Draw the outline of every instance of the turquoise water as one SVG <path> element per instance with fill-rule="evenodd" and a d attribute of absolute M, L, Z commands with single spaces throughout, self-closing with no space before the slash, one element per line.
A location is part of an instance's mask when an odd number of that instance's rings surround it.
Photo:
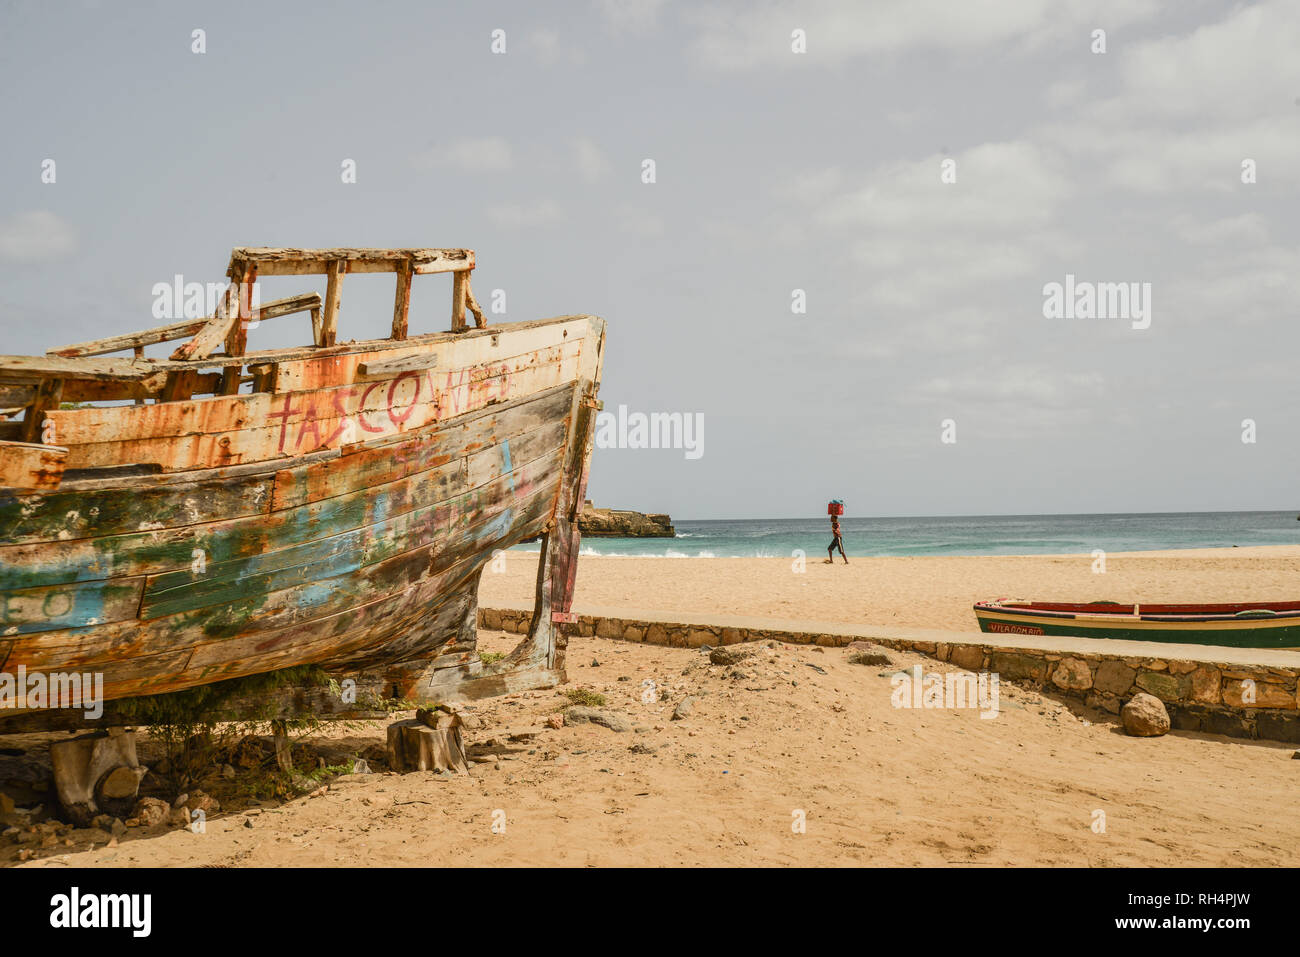
<path fill-rule="evenodd" d="M 1109 552 L 1184 548 L 1300 544 L 1300 525 L 1296 512 L 1242 512 L 882 518 L 847 517 L 840 520 L 848 556 L 980 555 Z M 676 539 L 633 539 L 583 538 L 583 554 L 677 557 L 789 557 L 799 548 L 811 557 L 823 557 L 830 540 L 829 517 L 811 519 L 675 521 Z M 521 550 L 537 550 L 537 543 L 518 546 Z"/>

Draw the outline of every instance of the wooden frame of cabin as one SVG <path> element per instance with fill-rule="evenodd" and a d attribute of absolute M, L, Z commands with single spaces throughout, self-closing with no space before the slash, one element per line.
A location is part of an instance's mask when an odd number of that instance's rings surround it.
<path fill-rule="evenodd" d="M 564 623 L 570 622 L 578 545 L 577 517 L 585 494 L 603 349 L 604 323 L 591 316 L 573 316 L 488 327 L 469 283 L 475 256 L 468 249 L 235 248 L 227 268 L 228 285 L 213 316 L 57 348 L 40 357 L 0 356 L 0 604 L 107 573 L 87 561 L 100 540 L 82 529 L 7 534 L 4 517 L 68 508 L 68 514 L 128 507 L 130 499 L 168 501 L 169 489 L 216 489 L 214 501 L 247 486 L 272 490 L 264 522 L 282 527 L 279 510 L 323 508 L 342 498 L 369 522 L 383 511 L 366 498 L 376 489 L 418 500 L 452 469 L 468 488 L 458 520 L 478 529 L 476 507 L 510 516 L 501 543 L 535 529 L 542 540 L 531 632 L 503 662 L 485 666 L 473 651 L 477 601 L 467 590 L 449 614 L 462 636 L 438 652 L 436 666 L 416 655 L 390 660 L 355 642 L 336 655 L 279 653 L 254 667 L 221 666 L 196 682 L 182 670 L 121 683 L 138 695 L 163 692 L 315 660 L 391 697 L 451 700 L 554 685 L 564 679 Z M 154 632 L 150 655 L 166 655 L 166 634 L 149 615 L 174 606 L 196 615 L 184 601 L 186 588 L 222 590 L 209 582 L 184 581 L 185 571 L 124 552 L 110 561 L 131 602 L 138 589 L 139 629 Z M 391 272 L 396 280 L 391 334 L 384 340 L 338 342 L 341 287 L 347 273 Z M 27 634 L 69 634 L 69 663 L 85 660 L 73 639 L 102 632 L 126 643 L 131 621 L 125 618 L 51 632 L 43 621 L 11 623 L 0 613 L 0 670 L 10 670 L 17 659 L 53 660 L 23 649 Z M 316 429 L 284 449 L 294 398 L 331 392 L 361 402 L 352 414 L 353 434 Z M 416 275 L 452 273 L 450 331 L 410 335 L 411 282 Z M 259 322 L 306 312 L 311 316 L 312 343 L 299 348 L 248 351 L 248 330 Z M 326 275 L 326 294 L 306 293 L 254 306 L 250 291 L 259 276 Z M 439 376 L 446 367 L 447 387 L 401 421 L 391 406 L 397 383 Z M 79 726 L 74 713 L 49 711 L 0 716 L 0 731 Z M 285 697 L 284 709 L 347 717 L 367 716 L 301 688 Z M 240 526 L 272 552 L 290 549 L 270 531 L 256 530 L 257 513 L 229 518 L 217 511 L 212 526 Z M 386 481 L 376 486 L 330 486 L 328 494 L 301 490 L 365 468 Z M 362 405 L 386 386 L 394 428 L 375 429 L 375 411 Z M 475 593 L 486 555 L 469 551 L 457 566 Z M 277 399 L 284 400 L 277 450 L 274 426 L 247 427 Z M 546 454 L 521 466 L 511 462 L 510 442 Z M 477 436 L 446 464 L 433 452 L 462 440 L 461 434 Z M 166 359 L 144 357 L 145 346 L 184 340 Z M 490 503 L 538 487 L 517 510 Z M 119 405 L 69 411 L 63 403 L 107 403 Z M 106 528 L 117 539 L 131 539 L 125 524 Z M 420 610 L 389 602 L 414 623 Z M 485 361 L 514 348 L 520 353 L 495 365 Z M 460 548 L 449 527 L 441 543 Z M 408 478 L 389 480 L 403 469 L 421 469 Z M 190 526 L 164 532 L 183 540 Z M 490 457 L 503 446 L 504 465 Z M 252 553 L 242 559 L 260 569 Z"/>

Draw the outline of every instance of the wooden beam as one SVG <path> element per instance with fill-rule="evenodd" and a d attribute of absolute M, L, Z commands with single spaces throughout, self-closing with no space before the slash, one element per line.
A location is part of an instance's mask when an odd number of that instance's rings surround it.
<path fill-rule="evenodd" d="M 171 355 L 172 360 L 199 360 L 206 359 L 218 345 L 225 341 L 233 325 L 239 321 L 238 298 L 238 285 L 232 280 L 218 305 L 216 313 L 190 341 L 177 348 Z"/>
<path fill-rule="evenodd" d="M 133 399 L 137 405 L 144 404 L 145 399 L 156 396 L 165 386 L 168 373 L 159 371 L 154 378 L 140 382 L 103 382 L 90 380 L 64 379 L 62 402 L 88 402 Z M 200 373 L 195 376 L 194 391 L 202 394 L 207 393 L 215 394 L 220 388 L 222 380 L 221 372 Z"/>
<path fill-rule="evenodd" d="M 467 326 L 465 319 L 467 297 L 466 293 L 468 286 L 468 272 L 455 272 L 453 276 L 452 323 L 451 332 L 459 332 L 465 330 Z"/>
<path fill-rule="evenodd" d="M 364 376 L 380 376 L 393 375 L 410 371 L 417 371 L 434 368 L 438 365 L 438 352 L 427 352 L 387 359 L 370 360 L 358 364 L 358 373 Z"/>
<path fill-rule="evenodd" d="M 21 443 L 0 441 L 0 487 L 45 491 L 56 490 L 60 485 L 68 450 L 66 448 L 32 443 Z"/>
<path fill-rule="evenodd" d="M 406 340 L 408 332 L 408 318 L 412 277 L 412 267 L 409 260 L 400 263 L 397 272 L 396 294 L 391 337 L 395 340 Z"/>
<path fill-rule="evenodd" d="M 156 364 L 124 357 L 102 358 L 68 358 L 56 356 L 0 356 L 0 378 L 10 385 L 49 378 L 76 378 L 103 381 L 143 381 L 166 368 L 167 364 Z"/>
<path fill-rule="evenodd" d="M 264 304 L 259 309 L 256 321 L 263 321 L 288 315 L 320 308 L 322 299 L 319 293 L 312 292 L 283 298 Z"/>
<path fill-rule="evenodd" d="M 482 309 L 472 291 L 469 279 L 469 273 L 465 273 L 465 295 L 467 308 L 474 315 L 476 328 L 486 328 L 486 323 Z"/>
<path fill-rule="evenodd" d="M 144 346 L 183 338 L 194 335 L 210 321 L 210 316 L 148 329 L 138 332 L 79 343 L 47 351 L 48 356 L 69 357 L 97 356 L 130 349 L 136 349 L 138 358 Z M 321 299 L 319 293 L 307 293 L 284 298 L 263 305 L 257 318 L 260 321 L 305 311 L 320 305 Z"/>
<path fill-rule="evenodd" d="M 247 367 L 253 376 L 252 392 L 274 392 L 278 368 L 277 363 L 263 363 Z"/>
<path fill-rule="evenodd" d="M 0 409 L 6 409 L 23 408 L 29 405 L 35 400 L 37 389 L 31 385 L 0 385 Z"/>
<path fill-rule="evenodd" d="M 320 333 L 316 345 L 327 347 L 335 345 L 337 337 L 337 320 L 341 299 L 341 285 L 345 270 L 346 261 L 339 259 L 331 262 L 327 274 L 327 288 L 323 306 L 323 312 Z"/>
<path fill-rule="evenodd" d="M 51 409 L 57 410 L 61 403 L 63 380 L 50 378 L 42 381 L 38 387 L 36 397 L 28 409 L 23 426 L 23 442 L 46 444 L 42 431 L 46 412 Z M 58 437 L 51 437 L 49 444 L 55 444 Z"/>
<path fill-rule="evenodd" d="M 347 273 L 380 272 L 397 272 L 400 264 L 404 262 L 411 264 L 415 273 L 420 274 L 474 269 L 474 252 L 466 249 L 404 248 L 339 248 L 317 249 L 291 248 L 237 248 L 232 252 L 231 271 L 239 264 L 256 264 L 262 275 L 298 275 L 327 274 L 331 262 L 343 261 Z"/>
<path fill-rule="evenodd" d="M 148 329 L 143 331 L 70 345 L 58 349 L 48 350 L 47 355 L 64 357 L 95 356 L 159 343 L 192 336 L 207 324 L 209 318 L 201 318 Z"/>
<path fill-rule="evenodd" d="M 232 283 L 236 288 L 237 317 L 227 334 L 225 342 L 227 355 L 242 356 L 246 351 L 248 326 L 257 320 L 252 303 L 252 288 L 257 276 L 257 268 L 255 264 L 241 267 L 233 270 Z M 238 394 L 242 380 L 241 366 L 228 366 L 223 371 L 222 394 L 231 395 Z"/>
<path fill-rule="evenodd" d="M 189 370 L 183 370 L 169 373 L 164 387 L 158 398 L 159 402 L 168 402 L 192 398 L 194 390 L 196 373 Z"/>

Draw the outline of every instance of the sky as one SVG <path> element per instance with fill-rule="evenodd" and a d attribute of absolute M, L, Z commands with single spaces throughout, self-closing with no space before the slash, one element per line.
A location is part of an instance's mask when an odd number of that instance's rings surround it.
<path fill-rule="evenodd" d="M 476 249 L 475 293 L 486 307 L 500 289 L 506 322 L 585 312 L 607 319 L 604 408 L 703 417 L 702 450 L 597 448 L 588 493 L 598 504 L 694 519 L 823 516 L 828 498 L 844 498 L 849 515 L 956 515 L 1299 508 L 1300 204 L 1300 2 L 879 0 L 870 3 L 631 0 L 571 3 L 0 3 L 0 353 L 21 354 L 150 326 L 157 282 L 221 282 L 232 246 L 440 246 Z M 1074 282 L 1135 284 L 1149 315 L 1047 316 L 1045 287 Z M 391 318 L 392 276 L 360 276 L 345 282 L 339 339 L 381 336 Z M 411 331 L 445 330 L 450 282 L 444 275 L 415 282 Z M 306 344 L 310 334 L 301 315 L 253 330 L 250 349 Z M 266 280 L 263 300 L 324 288 L 313 276 Z"/>

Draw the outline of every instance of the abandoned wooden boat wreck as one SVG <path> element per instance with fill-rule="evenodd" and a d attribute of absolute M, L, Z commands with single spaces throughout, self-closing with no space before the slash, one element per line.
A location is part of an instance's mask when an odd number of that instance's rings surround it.
<path fill-rule="evenodd" d="M 1300 650 L 1300 601 L 1211 604 L 1123 604 L 1112 602 L 1067 603 L 1012 600 L 975 602 L 974 610 L 982 632 L 1030 635 L 1052 635 L 1290 650 Z"/>
<path fill-rule="evenodd" d="M 212 317 L 56 349 L 41 357 L 0 357 L 0 671 L 103 673 L 105 700 L 150 695 L 306 664 L 320 664 L 333 674 L 378 673 L 395 695 L 451 700 L 561 682 L 564 641 L 555 624 L 569 619 L 578 550 L 577 515 L 584 498 L 604 343 L 604 320 L 582 315 L 487 326 L 469 285 L 475 254 L 466 249 L 323 249 L 237 248 L 230 259 L 228 287 Z M 541 535 L 543 542 L 532 631 L 505 661 L 484 665 L 475 652 L 478 578 L 495 551 Z M 340 291 L 346 273 L 395 272 L 397 289 L 390 337 L 339 343 Z M 408 335 L 412 278 L 452 273 L 451 331 Z M 312 343 L 300 348 L 247 352 L 248 329 L 259 322 L 305 312 L 311 316 Z M 326 275 L 326 291 L 257 305 L 252 290 L 258 276 Z M 144 357 L 145 346 L 187 338 L 167 359 Z M 0 730 L 17 713 L 0 711 Z"/>

